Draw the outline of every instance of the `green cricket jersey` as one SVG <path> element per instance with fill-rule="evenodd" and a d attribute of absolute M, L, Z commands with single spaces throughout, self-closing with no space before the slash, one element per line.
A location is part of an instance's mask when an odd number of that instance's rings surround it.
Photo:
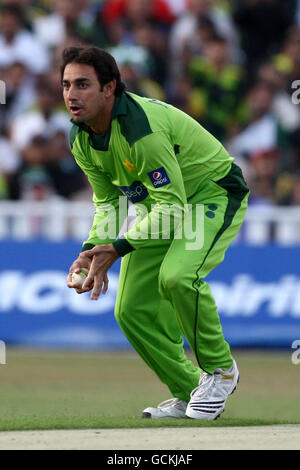
<path fill-rule="evenodd" d="M 87 249 L 94 245 L 113 242 L 116 249 L 122 256 L 131 251 L 147 245 L 149 239 L 145 237 L 137 238 L 136 233 L 147 233 L 160 218 L 166 207 L 174 206 L 178 211 L 184 211 L 184 206 L 198 193 L 204 188 L 207 178 L 216 181 L 222 178 L 229 172 L 233 159 L 219 141 L 215 138 L 191 117 L 171 105 L 152 99 L 142 97 L 124 91 L 121 96 L 116 97 L 113 109 L 110 127 L 105 136 L 96 135 L 87 125 L 74 123 L 70 135 L 71 149 L 77 163 L 86 175 L 93 189 L 93 201 L 96 207 L 94 222 L 87 241 L 83 243 L 83 249 Z M 138 207 L 142 204 L 150 210 L 146 216 L 138 218 L 134 226 L 121 238 L 116 240 L 117 234 L 108 233 L 106 240 L 99 238 L 98 226 L 106 222 L 113 211 L 118 221 L 120 195 L 126 195 L 129 200 Z M 162 237 L 162 228 L 158 225 L 158 238 Z"/>

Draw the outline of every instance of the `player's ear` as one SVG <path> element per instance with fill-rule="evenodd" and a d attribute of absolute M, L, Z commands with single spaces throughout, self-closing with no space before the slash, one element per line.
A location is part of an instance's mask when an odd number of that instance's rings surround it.
<path fill-rule="evenodd" d="M 115 90 L 116 86 L 116 80 L 114 79 L 104 85 L 103 88 L 103 92 L 105 97 L 108 98 L 114 95 Z"/>

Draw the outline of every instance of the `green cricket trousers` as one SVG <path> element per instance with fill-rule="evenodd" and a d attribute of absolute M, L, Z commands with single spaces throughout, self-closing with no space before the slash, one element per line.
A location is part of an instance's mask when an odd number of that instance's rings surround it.
<path fill-rule="evenodd" d="M 239 167 L 233 164 L 229 173 L 223 179 L 216 182 L 208 179 L 198 194 L 188 201 L 191 206 L 190 216 L 203 233 L 203 239 L 198 248 L 188 249 L 190 238 L 185 237 L 169 240 L 149 240 L 149 246 L 129 253 L 122 259 L 115 311 L 116 319 L 130 343 L 147 364 L 168 387 L 173 396 L 188 402 L 190 398 L 190 392 L 197 386 L 202 370 L 212 374 L 218 367 L 228 369 L 233 363 L 229 345 L 225 340 L 215 302 L 205 278 L 224 258 L 226 250 L 237 234 L 243 220 L 247 205 L 249 191 Z M 186 338 L 197 360 L 198 368 L 185 356 L 183 334 Z M 202 217 L 196 219 L 197 208 L 202 207 Z"/>

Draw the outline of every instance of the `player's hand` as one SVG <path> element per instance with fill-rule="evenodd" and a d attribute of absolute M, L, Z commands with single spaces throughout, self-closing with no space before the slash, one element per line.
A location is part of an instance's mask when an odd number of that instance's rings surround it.
<path fill-rule="evenodd" d="M 82 258 L 78 257 L 73 263 L 69 269 L 69 273 L 67 277 L 67 285 L 69 288 L 73 288 L 77 291 L 76 292 L 80 294 L 92 289 L 92 285 L 90 288 L 91 289 L 83 290 L 81 287 L 79 283 L 76 283 L 72 282 L 72 274 L 74 273 L 79 274 L 80 270 L 83 268 L 85 268 L 89 270 L 91 265 L 91 260 L 88 258 Z"/>
<path fill-rule="evenodd" d="M 98 300 L 101 290 L 104 295 L 107 291 L 108 287 L 108 283 L 107 272 L 108 270 L 116 260 L 119 256 L 119 255 L 112 244 L 103 245 L 97 246 L 90 250 L 85 251 L 80 253 L 79 259 L 83 260 L 88 259 L 92 256 L 92 261 L 89 270 L 88 275 L 83 284 L 82 288 L 85 292 L 92 289 L 91 300 Z"/>

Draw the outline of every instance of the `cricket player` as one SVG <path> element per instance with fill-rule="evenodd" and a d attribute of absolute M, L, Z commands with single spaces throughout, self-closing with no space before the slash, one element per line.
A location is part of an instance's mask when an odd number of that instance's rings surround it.
<path fill-rule="evenodd" d="M 168 104 L 126 92 L 116 62 L 110 54 L 96 47 L 70 47 L 64 50 L 61 70 L 64 100 L 74 124 L 70 134 L 70 144 L 74 158 L 87 177 L 93 189 L 93 201 L 96 207 L 93 225 L 79 255 L 70 268 L 67 284 L 79 293 L 91 291 L 91 298 L 97 300 L 101 292 L 106 293 L 108 286 L 107 272 L 117 258 L 122 257 L 119 285 L 115 308 L 115 316 L 122 330 L 136 351 L 169 389 L 173 397 L 154 407 L 147 407 L 141 415 L 148 418 L 193 418 L 203 420 L 217 419 L 224 410 L 227 398 L 236 388 L 239 378 L 237 365 L 224 338 L 215 302 L 205 278 L 224 258 L 226 250 L 237 234 L 244 218 L 249 191 L 239 168 L 219 141 L 188 115 Z M 137 218 L 133 225 L 119 237 L 122 220 L 119 216 L 124 195 L 137 207 Z M 198 367 L 186 358 L 182 334 L 186 337 L 198 363 Z M 88 268 L 88 274 L 82 286 L 72 281 L 72 273 L 79 273 L 81 268 Z M 111 222 L 114 218 L 116 225 L 116 234 L 111 230 Z M 106 224 L 110 226 L 105 238 L 102 233 Z M 168 216 L 171 222 L 167 230 L 164 223 Z"/>

